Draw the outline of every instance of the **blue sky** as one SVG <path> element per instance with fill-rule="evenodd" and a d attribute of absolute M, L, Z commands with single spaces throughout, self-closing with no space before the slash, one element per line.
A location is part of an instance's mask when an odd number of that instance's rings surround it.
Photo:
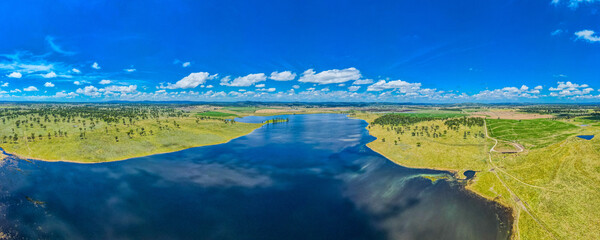
<path fill-rule="evenodd" d="M 163 100 L 218 101 L 374 101 L 407 102 L 600 102 L 600 0 L 482 1 L 478 0 L 450 1 L 206 1 L 95 1 L 53 1 L 9 0 L 0 2 L 0 100 L 19 101 L 31 100 L 50 101 Z"/>

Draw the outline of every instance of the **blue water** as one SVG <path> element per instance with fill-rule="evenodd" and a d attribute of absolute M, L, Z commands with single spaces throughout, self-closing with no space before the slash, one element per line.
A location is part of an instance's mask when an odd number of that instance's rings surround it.
<path fill-rule="evenodd" d="M 590 140 L 594 138 L 594 135 L 578 135 L 577 137 L 587 140 Z"/>
<path fill-rule="evenodd" d="M 458 181 L 440 179 L 433 182 L 421 176 L 440 177 L 447 176 L 446 172 L 404 168 L 393 163 L 367 148 L 365 144 L 375 139 L 365 130 L 366 122 L 335 114 L 289 115 L 290 122 L 267 125 L 246 136 L 235 139 L 228 143 L 110 163 L 94 164 L 54 163 L 22 160 L 11 157 L 0 166 L 0 231 L 16 239 L 301 239 L 508 239 L 510 220 L 506 210 L 466 192 Z M 266 119 L 250 118 L 261 122 Z"/>

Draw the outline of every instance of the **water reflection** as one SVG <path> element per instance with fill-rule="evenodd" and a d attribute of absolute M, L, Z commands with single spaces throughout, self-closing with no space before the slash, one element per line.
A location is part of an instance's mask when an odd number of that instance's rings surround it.
<path fill-rule="evenodd" d="M 507 215 L 495 206 L 465 192 L 457 182 L 442 180 L 433 183 L 421 175 L 440 176 L 445 172 L 404 168 L 394 164 L 367 148 L 365 144 L 374 139 L 364 129 L 366 123 L 335 114 L 292 115 L 289 122 L 265 126 L 248 135 L 224 144 L 198 148 L 118 162 L 97 164 L 50 163 L 9 159 L 0 172 L 1 212 L 0 230 L 16 238 L 85 239 L 114 239 L 127 238 L 150 239 L 441 239 L 506 239 L 509 227 Z M 262 121 L 266 118 L 256 117 L 249 120 Z"/>

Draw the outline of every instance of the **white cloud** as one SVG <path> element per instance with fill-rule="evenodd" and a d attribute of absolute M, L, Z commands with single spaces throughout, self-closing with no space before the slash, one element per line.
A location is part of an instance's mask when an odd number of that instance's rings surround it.
<path fill-rule="evenodd" d="M 385 80 L 381 80 L 376 83 L 371 85 L 367 88 L 367 91 L 381 91 L 389 89 L 398 89 L 401 91 L 406 92 L 411 90 L 415 91 L 421 88 L 421 83 L 409 83 L 401 80 L 397 80 L 386 82 Z"/>
<path fill-rule="evenodd" d="M 51 36 L 46 36 L 46 40 L 47 42 L 53 51 L 66 55 L 72 55 L 77 53 L 69 51 L 64 50 L 58 45 L 54 43 L 54 38 Z"/>
<path fill-rule="evenodd" d="M 301 87 L 298 85 L 293 85 L 292 87 L 295 89 L 299 89 Z"/>
<path fill-rule="evenodd" d="M 58 98 L 71 98 L 79 95 L 73 92 L 71 92 L 67 93 L 67 92 L 63 90 L 63 91 L 58 92 L 57 91 L 53 97 Z"/>
<path fill-rule="evenodd" d="M 340 69 L 335 69 L 324 71 L 317 73 L 312 69 L 306 70 L 302 75 L 299 80 L 299 82 L 303 82 L 323 84 L 341 83 L 349 81 L 356 80 L 360 79 L 361 77 L 360 71 L 355 68 L 351 67 L 346 69 L 338 70 Z"/>
<path fill-rule="evenodd" d="M 93 68 L 98 70 L 101 69 L 101 68 L 97 62 L 95 62 L 90 66 Z"/>
<path fill-rule="evenodd" d="M 548 89 L 551 91 L 550 96 L 560 97 L 581 96 L 590 94 L 595 89 L 591 88 L 590 88 L 588 84 L 578 84 L 569 81 L 565 82 L 558 82 L 556 87 L 552 87 Z"/>
<path fill-rule="evenodd" d="M 91 85 L 89 86 L 87 86 L 82 89 L 83 88 L 78 88 L 76 91 L 76 93 L 81 94 L 83 94 L 87 96 L 96 97 L 101 95 L 101 94 L 97 88 Z"/>
<path fill-rule="evenodd" d="M 207 85 L 206 88 L 213 88 L 215 86 L 211 85 Z"/>
<path fill-rule="evenodd" d="M 54 87 L 55 85 L 51 82 L 47 82 L 43 85 L 46 87 Z"/>
<path fill-rule="evenodd" d="M 501 100 L 506 99 L 529 98 L 539 98 L 540 94 L 541 86 L 538 86 L 531 90 L 527 85 L 523 85 L 519 88 L 515 87 L 505 87 L 500 89 L 488 90 L 480 91 L 479 93 L 472 96 L 474 99 L 483 100 Z"/>
<path fill-rule="evenodd" d="M 256 84 L 255 87 L 260 88 L 266 87 L 265 86 L 265 84 Z"/>
<path fill-rule="evenodd" d="M 352 83 L 354 85 L 360 85 L 369 84 L 373 83 L 373 80 L 371 79 L 360 79 L 362 80 L 357 80 Z"/>
<path fill-rule="evenodd" d="M 541 90 L 544 88 L 540 85 L 537 86 L 533 89 L 537 90 Z"/>
<path fill-rule="evenodd" d="M 566 1 L 560 0 L 552 0 L 551 3 L 555 5 L 559 5 L 561 2 L 568 3 L 568 7 L 574 9 L 578 8 L 580 4 L 584 3 L 589 4 L 597 3 L 600 2 L 600 0 L 564 0 Z"/>
<path fill-rule="evenodd" d="M 600 41 L 600 37 L 598 36 L 594 36 L 595 32 L 591 30 L 583 30 L 581 31 L 575 32 L 575 34 L 577 37 L 577 39 L 582 39 L 586 40 L 590 42 L 598 42 Z"/>
<path fill-rule="evenodd" d="M 81 73 L 81 71 L 80 70 L 76 68 L 72 68 L 71 71 L 71 72 L 76 73 Z"/>
<path fill-rule="evenodd" d="M 269 78 L 276 81 L 290 81 L 296 78 L 296 74 L 291 72 L 292 71 L 287 71 L 279 72 L 275 71 L 273 72 L 272 72 Z"/>
<path fill-rule="evenodd" d="M 89 83 L 91 82 L 84 80 L 80 80 L 82 81 L 74 81 L 73 84 L 78 85 L 90 84 Z"/>
<path fill-rule="evenodd" d="M 182 67 L 184 67 L 185 68 L 190 66 L 192 64 L 189 62 L 184 62 L 183 64 L 182 62 Z"/>
<path fill-rule="evenodd" d="M 22 90 L 28 92 L 34 91 L 38 91 L 38 89 L 34 86 L 30 86 L 25 88 Z"/>
<path fill-rule="evenodd" d="M 3 82 L 5 83 L 2 83 L 1 87 L 8 87 L 9 85 L 9 83 L 7 82 Z"/>
<path fill-rule="evenodd" d="M 560 34 L 564 31 L 561 29 L 557 29 L 552 32 L 551 33 L 552 36 L 555 36 Z"/>
<path fill-rule="evenodd" d="M 99 84 L 104 85 L 110 84 L 113 82 L 110 80 L 104 79 L 100 81 Z"/>
<path fill-rule="evenodd" d="M 261 89 L 256 89 L 257 91 L 270 92 L 275 92 L 276 90 L 276 88 L 259 88 Z"/>
<path fill-rule="evenodd" d="M 42 77 L 45 78 L 56 78 L 57 76 L 58 75 L 54 72 L 53 71 L 49 72 L 45 74 L 41 74 Z"/>
<path fill-rule="evenodd" d="M 19 89 L 13 89 L 15 90 L 10 90 L 10 93 L 18 93 L 23 92 Z"/>
<path fill-rule="evenodd" d="M 166 87 L 161 84 L 160 88 L 173 89 L 185 89 L 194 88 L 200 85 L 205 83 L 208 79 L 209 80 L 213 79 L 217 77 L 217 75 L 211 75 L 207 72 L 199 72 L 195 73 L 192 73 L 189 75 L 178 81 L 174 84 L 168 82 Z"/>
<path fill-rule="evenodd" d="M 226 77 L 221 80 L 221 85 L 227 86 L 244 87 L 250 86 L 259 82 L 266 81 L 267 77 L 264 73 L 258 73 L 254 74 L 250 74 L 242 77 L 238 77 L 233 80 L 233 81 L 229 82 L 230 77 Z"/>
<path fill-rule="evenodd" d="M 132 68 L 128 68 L 130 69 L 124 69 L 125 72 L 131 73 L 136 71 L 136 69 Z"/>
<path fill-rule="evenodd" d="M 9 74 L 8 73 L 7 77 L 12 78 L 21 78 L 22 76 L 22 74 L 18 72 L 13 72 Z"/>
<path fill-rule="evenodd" d="M 350 86 L 348 89 L 353 92 L 358 90 L 362 87 L 358 86 Z"/>
<path fill-rule="evenodd" d="M 97 91 L 104 92 L 107 94 L 114 94 L 115 92 L 122 93 L 132 93 L 137 91 L 137 85 L 121 86 L 112 85 L 102 89 L 100 89 Z"/>

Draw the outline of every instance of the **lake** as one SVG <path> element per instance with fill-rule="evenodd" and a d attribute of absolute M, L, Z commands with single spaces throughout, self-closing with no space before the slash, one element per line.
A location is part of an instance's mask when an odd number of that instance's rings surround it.
<path fill-rule="evenodd" d="M 587 140 L 592 140 L 594 137 L 594 135 L 577 135 L 577 137 Z"/>
<path fill-rule="evenodd" d="M 78 239 L 366 239 L 508 239 L 511 220 L 508 210 L 465 191 L 463 184 L 444 171 L 406 168 L 395 164 L 364 146 L 374 139 L 365 128 L 368 123 L 337 114 L 279 116 L 289 118 L 289 122 L 266 125 L 249 134 L 226 143 L 116 162 L 95 164 L 56 163 L 8 158 L 0 169 L 0 231 L 13 238 Z M 261 122 L 272 117 L 250 117 L 239 121 Z"/>

